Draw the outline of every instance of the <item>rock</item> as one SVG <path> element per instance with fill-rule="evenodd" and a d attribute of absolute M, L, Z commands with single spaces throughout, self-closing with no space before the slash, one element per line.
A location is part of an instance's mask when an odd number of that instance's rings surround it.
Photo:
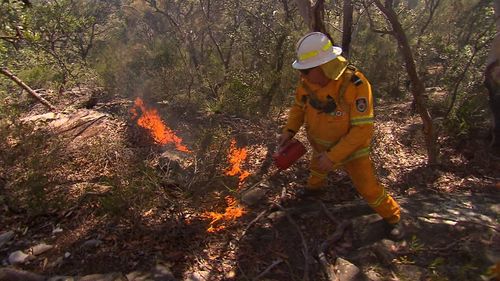
<path fill-rule="evenodd" d="M 228 279 L 234 279 L 236 276 L 236 272 L 233 270 L 230 271 L 225 274 L 225 278 Z"/>
<path fill-rule="evenodd" d="M 36 256 L 41 254 L 53 248 L 54 246 L 43 243 L 40 244 L 35 246 L 31 249 L 32 253 L 32 254 Z"/>
<path fill-rule="evenodd" d="M 169 267 L 166 267 L 168 266 L 157 264 L 153 270 L 152 269 L 153 280 L 158 281 L 174 281 L 175 279 Z"/>
<path fill-rule="evenodd" d="M 148 281 L 152 279 L 151 277 L 151 273 L 146 273 L 138 271 L 134 271 L 127 274 L 126 277 L 128 281 Z"/>
<path fill-rule="evenodd" d="M 409 265 L 399 264 L 401 265 L 396 265 L 396 267 L 398 271 L 397 276 L 404 280 L 425 280 L 428 275 L 428 270 L 424 268 L 413 265 Z"/>
<path fill-rule="evenodd" d="M 100 246 L 101 243 L 102 245 L 102 241 L 97 239 L 92 239 L 87 241 L 82 244 L 82 248 L 94 248 Z"/>
<path fill-rule="evenodd" d="M 48 281 L 75 281 L 75 278 L 70 276 L 54 276 L 56 277 L 52 277 L 47 280 Z"/>
<path fill-rule="evenodd" d="M 2 232 L 4 233 L 0 234 L 0 248 L 5 244 L 9 242 L 14 236 L 14 232 L 12 231 L 8 231 L 6 232 Z"/>
<path fill-rule="evenodd" d="M 372 269 L 369 269 L 365 274 L 366 278 L 371 281 L 381 281 L 386 280 L 381 274 Z"/>
<path fill-rule="evenodd" d="M 276 211 L 268 215 L 268 218 L 273 221 L 279 220 L 280 219 L 286 216 L 285 212 L 280 210 L 281 211 Z"/>
<path fill-rule="evenodd" d="M 111 273 L 107 274 L 94 274 L 76 278 L 75 281 L 127 281 L 126 277 L 124 276 L 120 273 Z"/>
<path fill-rule="evenodd" d="M 130 281 L 175 281 L 175 279 L 169 267 L 164 265 L 158 264 L 153 268 L 151 272 L 143 272 L 137 271 L 131 272 L 126 275 L 127 280 Z"/>
<path fill-rule="evenodd" d="M 67 252 L 64 254 L 64 258 L 69 258 L 71 255 L 71 253 Z"/>
<path fill-rule="evenodd" d="M 389 248 L 380 243 L 375 243 L 371 249 L 374 254 L 376 255 L 382 265 L 386 266 L 390 266 L 395 258 L 396 256 L 391 252 Z"/>
<path fill-rule="evenodd" d="M 12 264 L 12 265 L 25 263 L 25 262 L 30 260 L 32 256 L 29 255 L 19 250 L 10 254 L 8 259 L 10 264 Z"/>
<path fill-rule="evenodd" d="M 197 271 L 199 272 L 194 272 L 188 275 L 184 280 L 185 281 L 208 281 L 210 276 L 210 272 L 206 271 Z"/>
<path fill-rule="evenodd" d="M 266 191 L 260 188 L 256 187 L 257 188 L 253 188 L 243 193 L 241 201 L 250 206 L 257 204 L 265 195 Z"/>
<path fill-rule="evenodd" d="M 58 227 L 59 228 L 55 228 L 52 232 L 52 234 L 55 234 L 63 232 L 63 229 L 62 229 Z"/>
<path fill-rule="evenodd" d="M 63 257 L 58 257 L 57 259 L 49 263 L 48 267 L 52 268 L 56 268 L 60 266 L 64 263 L 64 261 Z"/>
<path fill-rule="evenodd" d="M 337 258 L 335 265 L 337 271 L 336 273 L 339 279 L 339 280 L 352 281 L 359 280 L 363 280 L 363 277 L 359 268 L 350 262 L 346 260 L 341 258 Z"/>
<path fill-rule="evenodd" d="M 0 281 L 44 281 L 46 278 L 43 276 L 26 271 L 19 270 L 11 268 L 0 268 Z"/>

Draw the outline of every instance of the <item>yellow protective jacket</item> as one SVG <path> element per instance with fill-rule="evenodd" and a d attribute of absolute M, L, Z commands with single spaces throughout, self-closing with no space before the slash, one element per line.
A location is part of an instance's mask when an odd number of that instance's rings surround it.
<path fill-rule="evenodd" d="M 338 80 L 331 80 L 328 85 L 322 88 L 318 85 L 309 83 L 302 78 L 296 91 L 294 104 L 290 109 L 288 119 L 284 131 L 297 132 L 304 123 L 308 138 L 315 152 L 327 151 L 329 159 L 335 164 L 339 165 L 368 154 L 371 140 L 373 135 L 373 103 L 370 83 L 361 72 L 349 66 Z M 325 104 L 330 96 L 335 101 L 336 109 L 328 114 L 312 106 L 310 100 L 315 99 Z"/>

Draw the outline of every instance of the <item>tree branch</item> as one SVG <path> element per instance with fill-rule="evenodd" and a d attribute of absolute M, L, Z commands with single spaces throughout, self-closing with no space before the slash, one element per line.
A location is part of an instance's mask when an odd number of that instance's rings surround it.
<path fill-rule="evenodd" d="M 0 67 L 0 72 L 15 82 L 20 86 L 26 90 L 30 94 L 48 108 L 52 111 L 55 112 L 57 111 L 55 107 L 53 105 L 38 94 L 32 89 L 6 68 L 2 67 L 1 69 Z"/>

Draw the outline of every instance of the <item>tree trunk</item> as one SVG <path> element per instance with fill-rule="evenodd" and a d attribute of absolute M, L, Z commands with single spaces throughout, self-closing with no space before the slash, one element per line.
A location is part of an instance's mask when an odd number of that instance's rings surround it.
<path fill-rule="evenodd" d="M 432 165 L 437 164 L 438 156 L 437 138 L 432 118 L 425 105 L 423 95 L 425 91 L 424 85 L 418 75 L 411 48 L 405 33 L 392 6 L 392 1 L 386 0 L 385 6 L 378 0 L 374 0 L 375 4 L 391 24 L 393 30 L 391 33 L 396 39 L 398 43 L 398 47 L 404 60 L 406 69 L 411 83 L 411 89 L 417 111 L 419 114 L 422 120 L 428 159 L 428 164 Z"/>
<path fill-rule="evenodd" d="M 278 88 L 281 82 L 281 75 L 284 64 L 284 58 L 285 54 L 283 46 L 288 35 L 288 32 L 283 32 L 277 39 L 274 57 L 276 58 L 275 65 L 273 81 L 270 87 L 266 93 L 262 95 L 260 105 L 261 103 L 261 114 L 265 116 L 269 111 L 274 94 Z"/>
<path fill-rule="evenodd" d="M 2 67 L 1 69 L 0 67 L 0 72 L 15 82 L 20 86 L 26 90 L 31 95 L 35 98 L 52 111 L 55 112 L 57 111 L 55 107 L 45 99 L 38 94 L 22 81 L 8 70 L 7 68 Z"/>
<path fill-rule="evenodd" d="M 490 53 L 486 64 L 485 75 L 485 85 L 488 90 L 490 107 L 493 115 L 492 134 L 492 140 L 491 144 L 494 149 L 500 151 L 500 0 L 495 0 L 494 4 L 495 10 L 495 17 L 497 33 L 491 47 Z"/>
<path fill-rule="evenodd" d="M 353 8 L 352 1 L 353 0 L 344 0 L 343 15 L 343 24 L 342 43 L 342 47 L 344 56 L 349 57 L 349 51 L 352 35 Z"/>
<path fill-rule="evenodd" d="M 327 36 L 331 41 L 333 43 L 334 43 L 333 39 L 327 30 L 323 20 L 324 16 L 324 0 L 295 0 L 297 4 L 299 11 L 300 15 L 303 17 L 304 21 L 311 31 L 321 32 Z"/>

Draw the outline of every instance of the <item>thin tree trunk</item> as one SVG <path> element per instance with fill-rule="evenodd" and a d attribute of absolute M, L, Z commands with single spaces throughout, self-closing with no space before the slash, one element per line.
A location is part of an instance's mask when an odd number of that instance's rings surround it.
<path fill-rule="evenodd" d="M 494 4 L 495 12 L 495 19 L 497 34 L 492 44 L 489 56 L 486 64 L 485 75 L 485 85 L 489 93 L 489 102 L 493 117 L 492 128 L 492 139 L 491 146 L 495 149 L 500 149 L 500 0 L 495 0 Z"/>
<path fill-rule="evenodd" d="M 299 13 L 300 13 L 304 20 L 304 21 L 311 31 L 320 32 L 326 35 L 330 39 L 332 43 L 334 43 L 333 39 L 327 30 L 324 21 L 324 0 L 317 0 L 313 1 L 309 0 L 295 0 L 299 9 Z"/>
<path fill-rule="evenodd" d="M 405 33 L 392 6 L 392 1 L 388 0 L 385 1 L 386 5 L 384 6 L 379 0 L 375 0 L 374 3 L 385 16 L 392 26 L 393 32 L 390 33 L 396 38 L 400 52 L 404 59 L 405 65 L 411 84 L 411 89 L 417 111 L 419 114 L 422 120 L 428 159 L 428 164 L 432 165 L 437 164 L 438 156 L 437 138 L 431 115 L 430 114 L 425 105 L 423 96 L 425 91 L 424 85 L 418 75 L 411 48 Z"/>
<path fill-rule="evenodd" d="M 24 89 L 31 95 L 35 98 L 52 111 L 56 112 L 57 111 L 55 107 L 45 99 L 38 94 L 22 81 L 12 73 L 7 69 L 7 68 L 4 67 L 0 68 L 0 72 L 15 82 Z"/>
<path fill-rule="evenodd" d="M 347 58 L 349 55 L 349 51 L 352 35 L 353 10 L 352 0 L 344 0 L 343 15 L 343 23 L 342 44 L 343 53 Z"/>

